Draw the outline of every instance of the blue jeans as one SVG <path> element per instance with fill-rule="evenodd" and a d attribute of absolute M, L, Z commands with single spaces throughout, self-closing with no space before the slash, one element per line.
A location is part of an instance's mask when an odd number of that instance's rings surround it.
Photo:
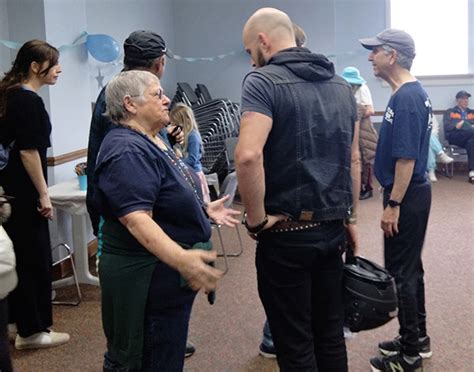
<path fill-rule="evenodd" d="M 347 357 L 343 333 L 343 263 L 341 257 L 345 240 L 345 231 L 342 221 L 336 221 L 310 230 L 287 232 L 264 232 L 259 234 L 256 257 L 258 285 L 259 294 L 267 316 L 277 353 L 277 360 L 281 371 L 320 371 L 347 372 Z"/>
<path fill-rule="evenodd" d="M 430 145 L 428 153 L 428 157 L 427 168 L 428 171 L 435 170 L 436 168 L 436 155 L 443 151 L 442 145 L 441 144 L 438 138 L 435 134 L 432 133 L 430 137 Z"/>

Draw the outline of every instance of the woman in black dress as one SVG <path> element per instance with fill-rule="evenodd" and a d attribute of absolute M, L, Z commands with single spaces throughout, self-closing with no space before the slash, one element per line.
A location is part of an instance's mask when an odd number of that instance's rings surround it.
<path fill-rule="evenodd" d="M 15 348 L 22 349 L 51 347 L 66 343 L 69 339 L 69 334 L 50 331 L 52 320 L 51 287 L 51 267 L 52 261 L 48 222 L 53 216 L 53 211 L 47 188 L 47 170 L 46 155 L 50 142 L 51 124 L 43 102 L 37 91 L 44 85 L 54 85 L 62 69 L 58 63 L 59 51 L 47 43 L 39 40 L 32 40 L 25 43 L 19 50 L 11 70 L 6 73 L 0 84 L 0 125 L 1 141 L 5 145 L 15 140 L 8 164 L 0 173 L 0 180 L 6 194 L 16 197 L 11 203 L 12 213 L 10 220 L 3 225 L 14 244 L 17 262 L 18 286 L 9 296 L 10 323 L 16 323 L 18 333 L 15 342 Z"/>

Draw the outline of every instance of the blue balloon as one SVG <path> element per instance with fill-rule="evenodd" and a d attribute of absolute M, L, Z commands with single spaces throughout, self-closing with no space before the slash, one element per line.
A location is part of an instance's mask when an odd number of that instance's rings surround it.
<path fill-rule="evenodd" d="M 108 35 L 104 34 L 94 34 L 90 35 L 87 35 L 86 46 L 89 53 L 97 60 L 101 62 L 111 62 L 117 59 L 120 53 L 120 49 L 119 45 L 115 39 Z"/>

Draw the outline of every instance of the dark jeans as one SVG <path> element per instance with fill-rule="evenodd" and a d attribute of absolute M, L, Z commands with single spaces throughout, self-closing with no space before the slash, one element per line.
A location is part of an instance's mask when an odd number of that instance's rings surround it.
<path fill-rule="evenodd" d="M 373 190 L 372 183 L 372 164 L 370 163 L 363 163 L 361 167 L 362 171 L 361 172 L 361 192 Z"/>
<path fill-rule="evenodd" d="M 345 239 L 345 231 L 342 221 L 337 221 L 309 230 L 277 233 L 265 232 L 260 234 L 257 247 L 256 260 L 259 294 L 267 315 L 277 353 L 278 364 L 282 372 L 291 371 L 332 371 L 343 372 L 347 371 L 347 357 L 343 333 L 343 302 L 342 293 L 343 264 L 341 256 Z"/>
<path fill-rule="evenodd" d="M 196 293 L 187 288 L 182 287 L 179 273 L 160 261 L 153 274 L 152 282 L 150 286 L 145 316 L 143 357 L 140 371 L 145 372 L 167 371 L 176 372 L 183 370 L 188 327 L 192 306 Z M 126 368 L 116 361 L 110 353 L 106 352 L 104 356 L 104 372 L 133 372 Z"/>
<path fill-rule="evenodd" d="M 448 135 L 448 139 L 449 143 L 466 149 L 468 157 L 469 170 L 474 170 L 474 127 L 469 128 L 464 128 L 456 130 L 451 131 Z"/>
<path fill-rule="evenodd" d="M 260 342 L 268 348 L 273 349 L 274 347 L 273 339 L 268 320 L 265 320 L 264 326 L 263 329 L 263 333 L 262 342 Z"/>
<path fill-rule="evenodd" d="M 157 314 L 146 314 L 145 327 L 143 358 L 142 368 L 138 371 L 148 372 L 165 371 L 175 372 L 183 370 L 186 341 L 189 320 L 192 304 L 188 304 L 164 310 Z M 124 367 L 114 360 L 110 353 L 106 352 L 104 356 L 104 372 L 130 372 L 139 370 L 131 370 Z"/>
<path fill-rule="evenodd" d="M 402 349 L 405 354 L 412 356 L 418 355 L 419 350 L 418 339 L 427 335 L 426 326 L 425 294 L 424 285 L 424 273 L 421 255 L 431 206 L 431 187 L 429 182 L 418 184 L 410 184 L 400 207 L 399 228 L 399 233 L 393 237 L 384 239 L 385 247 L 385 266 L 395 278 L 398 293 L 399 307 L 398 317 L 400 325 L 400 330 Z M 388 190 L 384 191 L 384 207 L 386 206 L 390 195 Z"/>
<path fill-rule="evenodd" d="M 0 372 L 12 372 L 12 367 L 10 355 L 10 349 L 7 331 L 8 317 L 7 313 L 8 309 L 8 303 L 6 299 L 1 299 L 0 302 Z"/>

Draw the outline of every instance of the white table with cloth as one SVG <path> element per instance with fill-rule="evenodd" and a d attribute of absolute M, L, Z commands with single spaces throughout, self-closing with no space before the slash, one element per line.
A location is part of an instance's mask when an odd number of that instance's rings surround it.
<path fill-rule="evenodd" d="M 88 218 L 88 214 L 86 206 L 86 191 L 79 189 L 79 184 L 77 178 L 56 184 L 48 188 L 51 202 L 54 207 L 70 214 L 72 218 L 72 239 L 77 275 L 79 283 L 95 285 L 99 286 L 99 279 L 90 273 L 89 268 L 88 245 L 86 239 L 86 218 Z M 69 277 L 58 281 L 54 283 L 54 287 L 56 287 L 73 284 L 73 278 Z"/>

